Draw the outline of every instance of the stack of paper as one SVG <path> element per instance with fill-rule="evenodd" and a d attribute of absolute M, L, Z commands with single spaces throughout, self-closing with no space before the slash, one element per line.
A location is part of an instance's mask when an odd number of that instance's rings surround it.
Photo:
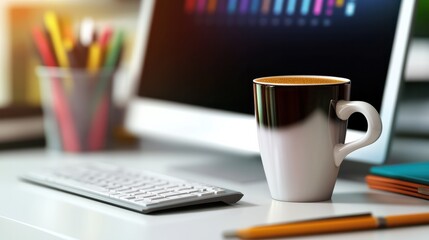
<path fill-rule="evenodd" d="M 366 178 L 366 182 L 370 188 L 398 193 L 421 198 L 429 200 L 429 162 L 422 162 L 420 163 L 414 163 L 390 165 L 373 167 L 371 168 L 370 173 Z"/>

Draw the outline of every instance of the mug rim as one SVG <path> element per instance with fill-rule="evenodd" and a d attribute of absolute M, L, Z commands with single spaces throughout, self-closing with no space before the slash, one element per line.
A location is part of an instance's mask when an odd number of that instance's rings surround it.
<path fill-rule="evenodd" d="M 272 86 L 316 86 L 333 85 L 337 85 L 346 84 L 351 82 L 350 79 L 345 78 L 341 77 L 330 76 L 318 75 L 281 75 L 277 76 L 274 76 L 262 77 L 254 79 L 253 82 L 255 84 L 265 85 Z M 337 82 L 330 83 L 307 83 L 309 84 L 301 83 L 277 83 L 263 82 L 259 82 L 260 80 L 267 79 L 273 79 L 276 78 L 316 78 L 328 80 L 334 80 Z M 338 81 L 339 81 L 341 82 L 339 84 Z"/>

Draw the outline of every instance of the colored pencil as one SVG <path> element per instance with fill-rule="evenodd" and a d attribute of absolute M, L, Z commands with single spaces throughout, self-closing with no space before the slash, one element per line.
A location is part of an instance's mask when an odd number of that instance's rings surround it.
<path fill-rule="evenodd" d="M 55 58 L 55 57 L 52 53 L 50 48 L 49 41 L 41 28 L 36 26 L 37 27 L 33 27 L 32 32 L 33 37 L 40 56 L 45 66 L 54 67 L 57 65 Z"/>
<path fill-rule="evenodd" d="M 63 46 L 63 40 L 62 40 L 60 28 L 56 14 L 54 12 L 48 11 L 50 12 L 45 13 L 44 19 L 45 23 L 45 26 L 50 35 L 56 56 L 58 61 L 58 65 L 61 67 L 69 67 L 69 63 Z"/>
<path fill-rule="evenodd" d="M 225 232 L 224 237 L 228 238 L 259 239 L 299 236 L 319 234 L 333 233 L 353 231 L 376 229 L 401 227 L 417 225 L 429 224 L 429 213 L 416 213 L 418 214 L 397 215 L 381 217 L 376 217 L 370 214 L 360 214 L 338 217 L 334 217 L 322 219 L 318 219 L 270 225 L 252 227 L 250 228 L 237 230 L 232 232 Z"/>
<path fill-rule="evenodd" d="M 55 113 L 58 119 L 63 147 L 68 150 L 73 151 L 77 151 L 80 149 L 78 139 L 76 135 L 76 131 L 70 111 L 69 107 L 65 98 L 65 94 L 59 82 L 61 80 L 54 78 L 48 80 L 52 82 L 52 90 L 53 106 Z M 33 36 L 37 46 L 40 55 L 43 62 L 45 66 L 50 67 L 56 67 L 56 62 L 54 58 L 54 55 L 49 48 L 48 39 L 41 29 L 36 26 L 33 30 Z M 45 81 L 48 79 L 41 79 L 41 81 Z M 42 74 L 50 74 L 45 72 Z M 54 71 L 53 69 L 49 71 Z"/>
<path fill-rule="evenodd" d="M 86 146 L 91 150 L 101 149 L 105 144 L 106 134 L 109 127 L 109 118 L 112 102 L 111 92 L 113 75 L 119 64 L 124 40 L 124 33 L 120 30 L 115 32 L 109 27 L 104 28 L 98 39 L 95 29 L 95 22 L 90 18 L 86 18 L 81 21 L 79 33 L 73 34 L 70 22 L 59 19 L 54 12 L 49 11 L 44 14 L 44 25 L 47 31 L 47 37 L 40 28 L 36 27 L 32 32 L 43 64 L 48 67 L 59 67 L 63 70 L 71 67 L 67 75 L 59 79 L 52 77 L 52 95 L 55 113 L 58 120 L 59 128 L 64 150 L 71 151 L 82 151 Z M 84 69 L 93 77 L 86 82 L 73 83 L 72 76 L 78 78 L 82 72 L 75 75 L 76 69 Z M 90 112 L 82 120 L 82 101 L 92 101 L 88 105 Z M 94 84 L 94 88 L 86 93 L 82 87 L 89 88 Z M 81 94 L 89 94 L 89 92 L 94 93 L 87 98 Z M 74 102 L 78 97 L 81 101 Z M 78 118 L 74 120 L 73 115 Z"/>

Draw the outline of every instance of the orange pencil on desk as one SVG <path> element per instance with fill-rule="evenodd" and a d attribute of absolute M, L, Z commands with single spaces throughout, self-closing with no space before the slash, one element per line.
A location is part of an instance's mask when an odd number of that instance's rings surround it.
<path fill-rule="evenodd" d="M 229 238 L 258 239 L 281 237 L 287 237 L 320 234 L 345 232 L 354 231 L 375 229 L 400 227 L 416 225 L 429 224 L 429 213 L 417 213 L 419 214 L 398 215 L 382 217 L 376 217 L 370 214 L 361 214 L 321 219 L 293 222 L 281 224 L 258 226 L 224 233 L 224 237 Z"/>

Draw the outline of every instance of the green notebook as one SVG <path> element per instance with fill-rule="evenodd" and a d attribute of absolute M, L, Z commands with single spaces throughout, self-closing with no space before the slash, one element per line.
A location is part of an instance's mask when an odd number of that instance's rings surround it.
<path fill-rule="evenodd" d="M 373 167 L 370 169 L 370 173 L 375 175 L 402 180 L 406 181 L 420 184 L 429 185 L 429 162 L 420 162 L 418 163 L 414 163 L 400 164 L 380 166 Z"/>

